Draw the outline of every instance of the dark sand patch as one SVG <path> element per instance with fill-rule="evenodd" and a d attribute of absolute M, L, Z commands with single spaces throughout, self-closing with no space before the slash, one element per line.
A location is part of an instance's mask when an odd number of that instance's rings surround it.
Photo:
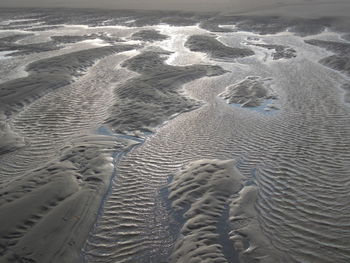
<path fill-rule="evenodd" d="M 35 35 L 32 33 L 24 33 L 22 34 L 17 34 L 5 37 L 0 38 L 1 48 L 2 49 L 4 49 L 4 46 L 12 44 L 16 44 L 14 43 L 16 42 L 23 39 Z"/>
<path fill-rule="evenodd" d="M 324 65 L 328 67 L 342 72 L 348 75 L 350 75 L 350 57 L 346 56 L 347 57 L 341 56 L 333 55 L 320 60 L 319 62 Z"/>
<path fill-rule="evenodd" d="M 198 52 L 203 52 L 208 54 L 211 58 L 216 59 L 232 59 L 255 55 L 252 50 L 245 48 L 236 48 L 230 47 L 225 45 L 219 41 L 214 37 L 203 35 L 194 35 L 189 37 L 185 44 L 191 51 Z"/>
<path fill-rule="evenodd" d="M 26 69 L 30 76 L 13 80 L 0 84 L 0 111 L 4 111 L 7 116 L 16 109 L 20 108 L 43 95 L 53 90 L 67 85 L 73 81 L 73 77 L 80 76 L 99 59 L 111 54 L 130 50 L 136 47 L 132 45 L 122 45 L 118 46 L 112 46 L 102 47 L 79 51 L 59 56 L 41 60 L 29 64 Z"/>
<path fill-rule="evenodd" d="M 305 36 L 318 34 L 324 31 L 328 27 L 335 26 L 342 23 L 335 18 L 296 18 L 276 16 L 241 16 L 219 15 L 221 16 L 212 17 L 206 21 L 202 21 L 200 25 L 203 28 L 212 32 L 224 32 L 245 31 L 263 35 L 280 33 L 288 30 L 300 36 Z M 234 25 L 235 27 L 231 29 L 219 27 L 219 25 Z"/>
<path fill-rule="evenodd" d="M 148 41 L 148 42 L 161 41 L 166 39 L 170 37 L 162 34 L 157 30 L 152 30 L 152 29 L 150 30 L 142 30 L 135 33 L 131 36 L 131 39 L 135 40 Z"/>
<path fill-rule="evenodd" d="M 202 13 L 179 11 L 170 11 L 134 10 L 124 10 L 82 9 L 59 8 L 55 9 L 26 9 L 25 11 L 22 9 L 8 8 L 4 8 L 0 15 L 4 12 L 6 16 L 11 19 L 15 16 L 28 19 L 36 19 L 36 22 L 42 23 L 39 26 L 55 26 L 64 24 L 73 25 L 86 25 L 91 27 L 104 26 L 110 26 L 121 25 L 133 27 L 156 25 L 164 23 L 176 26 L 183 26 L 196 25 L 200 20 L 209 18 L 208 13 L 200 14 Z M 31 28 L 38 28 L 38 25 L 31 25 L 25 22 L 21 22 L 10 25 L 0 25 L 0 29 L 20 29 L 31 30 Z M 28 13 L 32 12 L 33 14 L 29 16 Z"/>
<path fill-rule="evenodd" d="M 218 95 L 225 99 L 229 105 L 233 103 L 239 104 L 243 107 L 257 107 L 261 105 L 266 100 L 271 99 L 275 99 L 276 97 L 272 92 L 267 85 L 267 81 L 260 77 L 252 76 L 245 79 L 226 88 L 226 90 L 222 93 Z"/>
<path fill-rule="evenodd" d="M 82 36 L 76 35 L 72 35 L 56 36 L 52 36 L 51 38 L 55 43 L 60 44 L 67 44 L 81 42 L 81 41 L 99 39 L 103 40 L 107 43 L 111 44 L 115 44 L 117 42 L 125 42 L 121 39 L 107 34 L 103 32 L 98 32 L 100 33 L 96 33 L 85 35 L 80 35 Z"/>
<path fill-rule="evenodd" d="M 28 54 L 44 52 L 57 50 L 61 48 L 56 42 L 52 41 L 30 44 L 18 44 L 17 41 L 21 40 L 28 37 L 33 36 L 33 34 L 15 34 L 17 35 L 7 36 L 9 37 L 0 38 L 0 51 L 15 51 L 10 55 L 15 56 L 28 55 Z"/>
<path fill-rule="evenodd" d="M 42 26 L 38 27 L 33 27 L 25 30 L 28 31 L 36 32 L 45 31 L 54 30 L 62 28 L 62 26 Z"/>
<path fill-rule="evenodd" d="M 350 53 L 350 43 L 343 42 L 329 41 L 319 40 L 313 39 L 309 39 L 311 40 L 305 40 L 305 43 L 323 48 L 325 48 L 325 49 L 333 52 L 340 55 L 349 55 Z"/>
<path fill-rule="evenodd" d="M 32 34 L 20 34 L 2 38 L 0 38 L 0 51 L 14 51 L 10 56 L 18 56 L 29 55 L 29 54 L 45 52 L 58 50 L 64 48 L 66 44 L 70 44 L 88 40 L 100 39 L 105 41 L 105 42 L 113 45 L 117 42 L 123 42 L 120 38 L 116 37 L 110 36 L 104 33 L 93 33 L 95 34 L 83 35 L 82 36 L 76 35 L 54 36 L 49 37 L 53 40 L 39 43 L 27 44 L 19 44 L 15 42 L 22 39 L 34 35 Z"/>
<path fill-rule="evenodd" d="M 28 65 L 26 69 L 29 74 L 27 77 L 12 80 L 0 84 L 0 114 L 4 115 L 4 119 L 11 116 L 15 112 L 20 110 L 26 105 L 30 104 L 35 100 L 54 90 L 67 85 L 73 82 L 73 77 L 80 76 L 99 59 L 111 54 L 130 50 L 135 48 L 135 46 L 125 45 L 120 46 L 95 48 L 71 53 L 34 62 Z M 23 140 L 13 133 L 7 123 L 1 120 L 0 123 L 0 153 L 5 153 L 14 150 L 23 145 Z"/>
<path fill-rule="evenodd" d="M 207 76 L 218 76 L 227 72 L 218 66 L 200 65 L 194 65 L 182 67 L 167 65 L 164 62 L 170 52 L 158 51 L 147 51 L 124 62 L 123 66 L 142 75 L 128 81 L 115 89 L 116 102 L 111 111 L 111 118 L 107 121 L 114 131 L 121 133 L 133 133 L 136 131 L 152 131 L 153 128 L 161 124 L 176 114 L 182 113 L 199 107 L 199 102 L 182 95 L 178 92 L 182 85 L 195 79 Z"/>
<path fill-rule="evenodd" d="M 305 40 L 305 43 L 323 48 L 327 50 L 335 53 L 335 55 L 329 56 L 320 60 L 319 62 L 324 65 L 335 70 L 339 71 L 348 75 L 350 75 L 350 43 L 342 42 L 330 41 L 316 40 L 312 39 L 310 40 Z"/>

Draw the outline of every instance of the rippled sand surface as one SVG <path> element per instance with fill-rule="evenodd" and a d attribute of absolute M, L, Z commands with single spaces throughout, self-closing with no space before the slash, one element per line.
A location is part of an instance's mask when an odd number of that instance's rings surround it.
<path fill-rule="evenodd" d="M 0 262 L 231 262 L 350 263 L 350 128 L 349 79 L 350 51 L 349 32 L 344 21 L 336 18 L 312 19 L 298 19 L 271 17 L 243 17 L 173 12 L 95 11 L 11 10 L 0 14 Z"/>

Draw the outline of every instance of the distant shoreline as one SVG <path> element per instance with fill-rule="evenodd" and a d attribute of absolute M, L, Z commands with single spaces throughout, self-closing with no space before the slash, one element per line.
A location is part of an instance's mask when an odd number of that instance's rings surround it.
<path fill-rule="evenodd" d="M 350 1 L 331 1 L 305 0 L 298 3 L 289 3 L 289 0 L 285 3 L 273 0 L 266 0 L 261 1 L 257 4 L 246 3 L 239 7 L 238 4 L 231 0 L 231 3 L 216 1 L 215 4 L 207 3 L 200 4 L 188 3 L 190 2 L 175 4 L 178 6 L 171 4 L 167 7 L 163 6 L 166 4 L 160 4 L 156 5 L 151 2 L 147 5 L 143 5 L 139 3 L 129 4 L 123 3 L 113 6 L 106 4 L 106 7 L 103 7 L 103 2 L 97 6 L 90 5 L 86 5 L 82 7 L 76 4 L 72 3 L 66 5 L 62 4 L 52 4 L 48 3 L 43 6 L 42 3 L 38 4 L 29 5 L 28 2 L 23 3 L 20 0 L 16 1 L 11 1 L 11 3 L 5 3 L 0 9 L 54 9 L 70 9 L 93 10 L 106 11 L 110 12 L 117 11 L 132 11 L 147 12 L 151 11 L 160 12 L 184 12 L 209 13 L 211 14 L 216 13 L 226 15 L 258 15 L 267 16 L 274 15 L 296 17 L 321 17 L 325 16 L 330 17 L 334 16 L 341 17 L 350 17 Z"/>

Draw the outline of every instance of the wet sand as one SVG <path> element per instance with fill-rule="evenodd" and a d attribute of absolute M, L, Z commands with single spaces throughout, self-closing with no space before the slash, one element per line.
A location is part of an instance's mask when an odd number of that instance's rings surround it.
<path fill-rule="evenodd" d="M 0 159 L 0 262 L 213 262 L 252 262 L 259 257 L 262 262 L 347 262 L 350 257 L 349 246 L 348 219 L 350 142 L 349 125 L 348 31 L 341 18 L 305 18 L 245 16 L 180 12 L 123 11 L 11 10 L 1 17 L 0 41 L 10 48 L 21 50 L 5 59 L 0 69 L 5 75 L 1 78 Z M 271 98 L 279 109 L 273 114 L 263 114 L 258 110 Z M 13 69 L 16 74 L 4 76 Z M 244 107 L 231 107 L 232 102 Z"/>

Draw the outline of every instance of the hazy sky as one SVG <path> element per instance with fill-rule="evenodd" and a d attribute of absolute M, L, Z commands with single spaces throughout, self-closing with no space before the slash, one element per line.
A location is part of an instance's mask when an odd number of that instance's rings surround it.
<path fill-rule="evenodd" d="M 185 10 L 208 11 L 220 11 L 243 12 L 251 11 L 264 12 L 268 13 L 275 9 L 283 11 L 280 12 L 286 12 L 287 8 L 292 13 L 308 12 L 313 13 L 321 12 L 325 15 L 339 12 L 345 14 L 350 13 L 350 0 L 0 0 L 0 7 L 73 7 L 90 8 L 123 9 L 154 9 Z"/>

